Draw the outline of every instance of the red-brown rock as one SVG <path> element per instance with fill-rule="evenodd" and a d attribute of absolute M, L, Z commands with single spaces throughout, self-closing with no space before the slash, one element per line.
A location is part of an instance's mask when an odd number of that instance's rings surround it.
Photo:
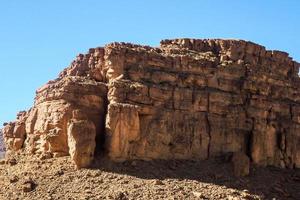
<path fill-rule="evenodd" d="M 123 43 L 111 43 L 102 48 L 90 49 L 86 55 L 80 54 L 72 64 L 61 73 L 58 79 L 50 82 L 38 90 L 34 105 L 29 111 L 20 113 L 16 121 L 6 125 L 3 130 L 7 148 L 11 151 L 24 149 L 29 153 L 50 153 L 54 156 L 71 155 L 78 167 L 86 167 L 91 164 L 95 152 L 102 150 L 113 160 L 148 159 L 205 159 L 229 153 L 245 152 L 255 164 L 285 167 L 300 167 L 300 80 L 298 74 L 299 64 L 283 52 L 266 50 L 263 46 L 241 40 L 219 40 L 175 39 L 162 41 L 160 48 Z"/>

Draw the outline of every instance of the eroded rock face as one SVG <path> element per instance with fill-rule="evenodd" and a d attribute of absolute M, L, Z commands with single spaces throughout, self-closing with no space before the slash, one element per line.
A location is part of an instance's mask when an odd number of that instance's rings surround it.
<path fill-rule="evenodd" d="M 104 134 L 104 125 L 106 93 L 106 88 L 105 84 L 84 77 L 74 76 L 65 77 L 54 82 L 51 82 L 37 91 L 34 107 L 27 112 L 22 113 L 18 120 L 5 126 L 3 130 L 6 144 L 8 150 L 15 151 L 23 148 L 29 153 L 51 153 L 54 157 L 58 156 L 71 155 L 79 166 L 84 165 L 83 163 L 92 161 L 78 161 L 78 150 L 82 151 L 82 160 L 88 160 L 92 157 L 95 150 L 95 146 L 96 139 L 100 141 Z M 82 147 L 82 143 L 87 139 L 84 138 L 91 138 L 95 145 L 90 144 L 88 148 L 92 151 L 91 155 L 86 151 L 86 147 Z M 79 134 L 78 123 L 85 124 L 89 124 L 89 127 L 82 126 Z M 87 120 L 81 120 L 77 113 L 83 113 Z M 78 141 L 80 136 L 83 141 Z M 92 131 L 89 130 L 92 126 Z"/>
<path fill-rule="evenodd" d="M 58 79 L 49 83 L 37 91 L 37 96 L 33 108 L 18 115 L 17 121 L 6 125 L 3 130 L 8 149 L 14 151 L 23 148 L 32 153 L 49 152 L 57 156 L 71 155 L 78 167 L 85 167 L 90 164 L 97 148 L 104 148 L 112 160 L 145 159 L 205 159 L 229 153 L 243 152 L 249 156 L 254 163 L 262 165 L 270 165 L 284 167 L 300 167 L 300 80 L 298 76 L 299 64 L 294 61 L 284 52 L 266 50 L 263 46 L 240 40 L 210 40 L 176 39 L 162 41 L 159 48 L 122 43 L 113 43 L 102 48 L 90 49 L 88 54 L 78 56 L 74 62 L 60 74 Z"/>
<path fill-rule="evenodd" d="M 0 159 L 4 157 L 5 151 L 5 147 L 4 143 L 2 130 L 0 128 Z"/>
<path fill-rule="evenodd" d="M 74 110 L 73 113 L 73 117 L 70 121 L 69 120 L 67 133 L 68 139 L 69 152 L 75 163 L 78 169 L 79 168 L 87 167 L 92 163 L 94 156 L 94 154 L 96 146 L 96 135 L 97 133 L 95 124 L 91 121 L 88 118 L 84 113 L 79 113 L 83 111 L 78 110 Z"/>

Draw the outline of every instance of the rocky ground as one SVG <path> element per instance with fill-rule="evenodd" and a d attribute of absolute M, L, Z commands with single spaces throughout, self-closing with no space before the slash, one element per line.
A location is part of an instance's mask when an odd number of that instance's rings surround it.
<path fill-rule="evenodd" d="M 103 158 L 98 160 L 92 169 L 85 169 L 77 170 L 70 163 L 70 157 L 46 159 L 31 157 L 16 156 L 15 159 L 10 159 L 0 164 L 0 200 L 18 199 L 22 200 L 31 199 L 66 199 L 70 200 L 77 199 L 114 199 L 118 200 L 135 199 L 226 199 L 230 200 L 237 199 L 300 199 L 300 170 L 285 170 L 274 168 L 258 168 L 252 167 L 250 176 L 242 178 L 235 178 L 232 173 L 232 168 L 229 162 L 224 164 L 224 160 L 203 161 L 199 162 L 187 161 L 153 161 L 149 162 L 141 161 L 136 161 L 120 163 L 113 163 Z"/>

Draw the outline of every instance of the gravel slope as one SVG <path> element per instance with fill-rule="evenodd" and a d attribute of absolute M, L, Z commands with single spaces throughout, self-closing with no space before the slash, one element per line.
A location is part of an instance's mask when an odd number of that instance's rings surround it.
<path fill-rule="evenodd" d="M 16 156 L 15 159 L 11 159 L 7 164 L 0 164 L 0 200 L 15 199 L 27 200 L 40 199 L 114 199 L 118 200 L 133 199 L 226 199 L 230 200 L 247 199 L 300 199 L 300 174 L 299 170 L 282 170 L 274 168 L 252 168 L 250 177 L 238 178 L 233 177 L 230 163 L 224 163 L 224 160 L 204 161 L 200 162 L 186 161 L 154 161 L 150 162 L 138 161 L 119 163 L 113 163 L 103 158 L 98 160 L 93 169 L 89 169 L 75 170 L 68 157 L 62 158 L 56 158 L 43 160 L 35 157 Z"/>

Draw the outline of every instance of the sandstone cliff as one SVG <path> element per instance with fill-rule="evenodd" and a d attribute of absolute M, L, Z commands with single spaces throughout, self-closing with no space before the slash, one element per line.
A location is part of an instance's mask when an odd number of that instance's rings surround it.
<path fill-rule="evenodd" d="M 293 168 L 300 168 L 300 80 L 298 75 L 299 63 L 294 61 L 284 52 L 266 50 L 263 46 L 240 40 L 219 40 L 176 39 L 162 41 L 159 48 L 122 43 L 111 43 L 102 48 L 90 49 L 86 55 L 80 54 L 72 64 L 61 73 L 57 79 L 48 83 L 37 91 L 34 106 L 28 111 L 19 113 L 16 121 L 5 124 L 3 130 L 7 149 L 14 152 L 23 149 L 29 153 L 57 156 L 70 155 L 78 167 L 87 167 L 92 161 L 96 152 L 104 152 L 113 160 L 147 159 L 204 159 L 239 152 L 243 152 L 248 155 L 253 163 L 264 166 L 268 165 Z"/>

